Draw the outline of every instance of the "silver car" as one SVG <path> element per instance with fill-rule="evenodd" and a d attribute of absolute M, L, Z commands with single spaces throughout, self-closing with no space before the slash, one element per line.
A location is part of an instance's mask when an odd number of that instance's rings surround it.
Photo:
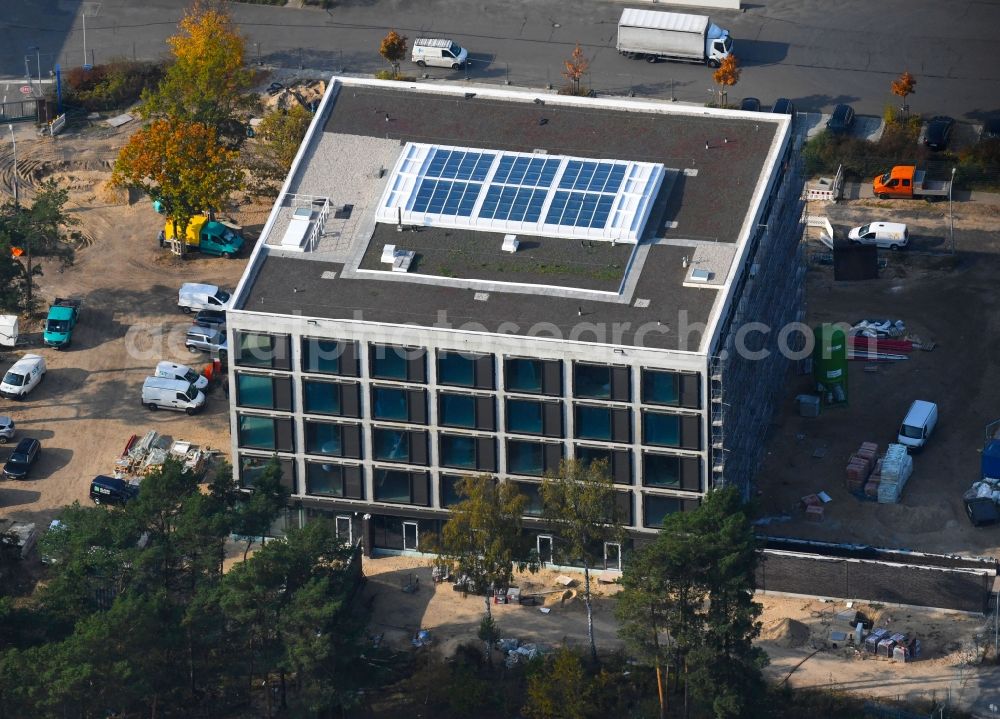
<path fill-rule="evenodd" d="M 212 353 L 221 357 L 227 355 L 227 338 L 225 333 L 213 328 L 198 325 L 194 325 L 187 330 L 185 341 L 185 345 L 190 352 L 195 353 L 200 351 Z"/>
<path fill-rule="evenodd" d="M 13 439 L 15 431 L 15 424 L 11 417 L 5 416 L 0 416 L 0 445 L 5 444 L 12 439 Z"/>

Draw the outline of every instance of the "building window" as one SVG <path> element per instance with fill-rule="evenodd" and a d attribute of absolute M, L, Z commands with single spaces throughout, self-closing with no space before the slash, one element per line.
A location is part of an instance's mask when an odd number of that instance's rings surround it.
<path fill-rule="evenodd" d="M 360 417 L 359 385 L 351 383 L 343 383 L 318 380 L 302 379 L 304 411 L 309 414 L 321 414 L 352 417 Z"/>
<path fill-rule="evenodd" d="M 442 508 L 452 507 L 460 502 L 465 498 L 458 492 L 457 486 L 462 477 L 449 475 L 441 475 L 439 478 L 439 501 Z"/>
<path fill-rule="evenodd" d="M 301 346 L 302 352 L 302 371 L 307 372 L 339 375 L 355 377 L 359 376 L 357 343 L 353 341 L 315 338 L 302 338 Z"/>
<path fill-rule="evenodd" d="M 355 465 L 343 465 L 326 462 L 312 461 L 306 461 L 306 493 L 311 495 L 353 499 L 363 499 L 363 480 L 362 467 Z"/>
<path fill-rule="evenodd" d="M 520 474 L 532 476 L 541 476 L 548 472 L 557 470 L 563 454 L 562 444 L 534 442 L 517 440 L 507 440 L 507 472 L 514 474 Z"/>
<path fill-rule="evenodd" d="M 562 404 L 558 402 L 545 402 L 541 401 L 509 398 L 506 402 L 506 426 L 508 432 L 559 437 L 563 436 L 562 417 Z"/>
<path fill-rule="evenodd" d="M 495 385 L 494 372 L 494 355 L 479 355 L 438 350 L 437 355 L 437 384 L 484 389 L 494 389 Z"/>
<path fill-rule="evenodd" d="M 392 345 L 371 344 L 369 348 L 370 362 L 370 373 L 373 378 L 380 379 L 426 383 L 426 351 L 421 348 L 410 348 Z"/>
<path fill-rule="evenodd" d="M 279 370 L 291 370 L 290 349 L 290 337 L 286 335 L 273 335 L 261 333 L 242 331 L 235 331 L 236 351 L 235 361 L 237 365 L 260 367 Z"/>
<path fill-rule="evenodd" d="M 551 395 L 562 395 L 562 370 L 561 361 L 524 358 L 505 358 L 505 387 L 507 391 Z"/>
<path fill-rule="evenodd" d="M 276 377 L 246 374 L 238 371 L 236 377 L 237 402 L 238 406 L 271 410 L 292 411 L 291 377 L 285 376 Z"/>
<path fill-rule="evenodd" d="M 682 500 L 672 497 L 643 494 L 643 520 L 644 526 L 652 528 L 661 527 L 666 516 L 683 510 Z"/>
<path fill-rule="evenodd" d="M 679 415 L 648 411 L 643 410 L 642 415 L 643 434 L 642 443 L 647 445 L 700 450 L 700 417 L 696 415 Z"/>
<path fill-rule="evenodd" d="M 461 469 L 466 469 L 491 472 L 496 471 L 496 459 L 495 440 L 491 437 L 478 437 L 442 434 L 439 439 L 439 461 L 442 466 Z"/>
<path fill-rule="evenodd" d="M 240 486 L 244 488 L 252 488 L 254 484 L 267 469 L 275 458 L 245 455 L 241 454 L 239 462 L 240 472 Z M 296 490 L 295 464 L 292 458 L 277 458 L 280 475 L 280 483 L 295 494 Z"/>
<path fill-rule="evenodd" d="M 293 430 L 291 419 L 239 414 L 237 418 L 237 428 L 239 447 L 288 452 L 294 452 Z"/>
<path fill-rule="evenodd" d="M 426 432 L 421 432 L 375 427 L 372 431 L 373 455 L 375 460 L 427 465 L 427 437 Z"/>
<path fill-rule="evenodd" d="M 643 369 L 641 373 L 642 377 L 642 403 L 687 407 L 696 409 L 700 407 L 699 375 L 687 373 L 683 374 L 667 371 Z"/>
<path fill-rule="evenodd" d="M 484 431 L 496 431 L 496 421 L 495 398 L 491 396 L 479 396 L 450 393 L 438 393 L 438 425 L 446 427 L 453 427 L 473 429 Z"/>
<path fill-rule="evenodd" d="M 524 515 L 532 517 L 538 517 L 543 515 L 543 505 L 540 492 L 540 485 L 536 483 L 520 482 L 516 482 L 517 489 L 525 496 L 527 500 L 524 507 Z"/>
<path fill-rule="evenodd" d="M 641 483 L 645 486 L 680 489 L 690 491 L 700 491 L 701 487 L 700 468 L 700 458 L 652 453 L 643 453 L 642 462 L 643 474 Z"/>
<path fill-rule="evenodd" d="M 429 477 L 427 472 L 414 472 L 376 468 L 374 472 L 373 479 L 374 497 L 375 501 L 425 506 L 429 505 Z"/>
<path fill-rule="evenodd" d="M 574 383 L 574 396 L 582 398 L 603 399 L 617 401 L 630 401 L 630 371 L 628 367 L 618 367 L 581 363 L 574 363 L 573 367 Z"/>
<path fill-rule="evenodd" d="M 631 411 L 626 408 L 615 408 L 603 406 L 575 405 L 575 424 L 574 433 L 577 438 L 627 443 L 631 442 Z"/>
<path fill-rule="evenodd" d="M 614 483 L 627 485 L 632 484 L 632 450 L 615 448 L 595 447 L 577 445 L 575 449 L 576 459 L 583 464 L 589 464 L 595 461 L 604 461 Z"/>
<path fill-rule="evenodd" d="M 372 415 L 374 419 L 392 421 L 417 423 L 426 424 L 426 395 L 424 390 L 414 390 L 395 387 L 371 387 Z"/>

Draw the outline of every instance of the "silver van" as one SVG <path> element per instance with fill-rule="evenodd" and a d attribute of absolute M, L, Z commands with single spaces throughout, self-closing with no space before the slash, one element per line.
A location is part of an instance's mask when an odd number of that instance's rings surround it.
<path fill-rule="evenodd" d="M 900 427 L 897 438 L 897 442 L 906 446 L 909 452 L 917 451 L 924 446 L 935 428 L 938 418 L 938 408 L 935 402 L 920 400 L 915 400 L 911 405 Z"/>
<path fill-rule="evenodd" d="M 46 370 L 45 360 L 42 356 L 34 354 L 27 354 L 13 364 L 0 381 L 0 395 L 13 399 L 22 399 L 34 389 L 44 378 Z"/>
<path fill-rule="evenodd" d="M 191 368 L 185 365 L 165 361 L 161 361 L 157 365 L 154 372 L 154 376 L 162 378 L 182 380 L 186 382 L 194 385 L 197 390 L 204 390 L 208 385 L 208 379 Z"/>
<path fill-rule="evenodd" d="M 199 283 L 184 283 L 181 287 L 178 294 L 178 307 L 187 314 L 204 309 L 227 310 L 231 301 L 231 293 L 221 290 L 218 286 Z"/>
<path fill-rule="evenodd" d="M 151 410 L 162 408 L 184 411 L 191 416 L 204 408 L 206 399 L 204 393 L 200 391 L 191 383 L 180 380 L 157 377 L 147 377 L 142 388 L 142 405 Z"/>
<path fill-rule="evenodd" d="M 434 38 L 419 38 L 414 41 L 411 56 L 412 61 L 420 67 L 431 66 L 446 67 L 459 70 L 468 60 L 468 51 L 450 39 Z"/>
<path fill-rule="evenodd" d="M 896 250 L 907 247 L 909 239 L 907 226 L 903 223 L 883 222 L 874 222 L 854 228 L 848 233 L 848 241 L 854 244 L 861 244 L 874 245 L 879 248 Z"/>

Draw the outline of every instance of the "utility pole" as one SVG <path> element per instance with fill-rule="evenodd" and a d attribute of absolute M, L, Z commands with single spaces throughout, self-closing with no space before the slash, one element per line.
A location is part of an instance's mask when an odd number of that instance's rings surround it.
<path fill-rule="evenodd" d="M 12 124 L 8 124 L 13 148 L 13 180 L 14 202 L 15 210 L 17 209 L 19 204 L 18 181 L 17 165 L 16 142 Z"/>
<path fill-rule="evenodd" d="M 84 6 L 81 13 L 83 33 L 83 63 L 86 70 L 87 60 L 86 33 L 86 7 Z"/>
<path fill-rule="evenodd" d="M 954 230 L 953 205 L 953 189 L 956 169 L 954 166 L 951 170 L 951 181 L 949 185 L 949 212 L 951 253 L 953 256 L 956 252 Z"/>

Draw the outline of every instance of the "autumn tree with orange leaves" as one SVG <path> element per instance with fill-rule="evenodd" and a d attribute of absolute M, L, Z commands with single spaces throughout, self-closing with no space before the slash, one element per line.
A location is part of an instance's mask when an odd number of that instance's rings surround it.
<path fill-rule="evenodd" d="M 897 79 L 892 81 L 891 86 L 891 92 L 896 95 L 902 98 L 903 104 L 902 108 L 905 115 L 909 111 L 909 107 L 905 99 L 911 94 L 915 94 L 915 89 L 916 81 L 913 75 L 909 71 L 905 71 Z"/>
<path fill-rule="evenodd" d="M 248 92 L 253 84 L 253 72 L 244 66 L 245 40 L 235 29 L 232 18 L 222 7 L 200 0 L 195 0 L 178 24 L 179 32 L 167 39 L 173 59 L 159 85 L 143 93 L 141 111 L 146 118 L 169 118 L 201 123 L 229 135 L 235 120 L 252 107 L 255 98 Z"/>
<path fill-rule="evenodd" d="M 721 63 L 718 69 L 714 72 L 713 77 L 714 81 L 719 87 L 718 93 L 719 97 L 719 106 L 724 108 L 727 98 L 728 88 L 734 86 L 739 81 L 741 73 L 738 58 L 733 54 L 729 54 Z"/>
<path fill-rule="evenodd" d="M 243 180 L 238 153 L 221 145 L 213 128 L 201 123 L 182 120 L 156 120 L 133 135 L 119 154 L 114 167 L 110 183 L 112 187 L 140 190 L 161 204 L 165 215 L 174 222 L 174 237 L 185 237 L 190 220 L 201 212 L 221 208 L 232 193 L 242 188 Z M 183 255 L 185 243 L 179 242 L 178 252 Z"/>
<path fill-rule="evenodd" d="M 394 30 L 390 30 L 381 42 L 379 50 L 380 55 L 391 65 L 393 72 L 393 79 L 398 79 L 400 62 L 405 58 L 407 50 L 407 37 L 399 34 Z"/>
<path fill-rule="evenodd" d="M 582 78 L 589 68 L 589 60 L 585 57 L 581 47 L 578 42 L 571 55 L 570 59 L 564 61 L 564 68 L 563 75 L 572 85 L 572 94 L 576 95 L 580 95 L 580 84 Z"/>

